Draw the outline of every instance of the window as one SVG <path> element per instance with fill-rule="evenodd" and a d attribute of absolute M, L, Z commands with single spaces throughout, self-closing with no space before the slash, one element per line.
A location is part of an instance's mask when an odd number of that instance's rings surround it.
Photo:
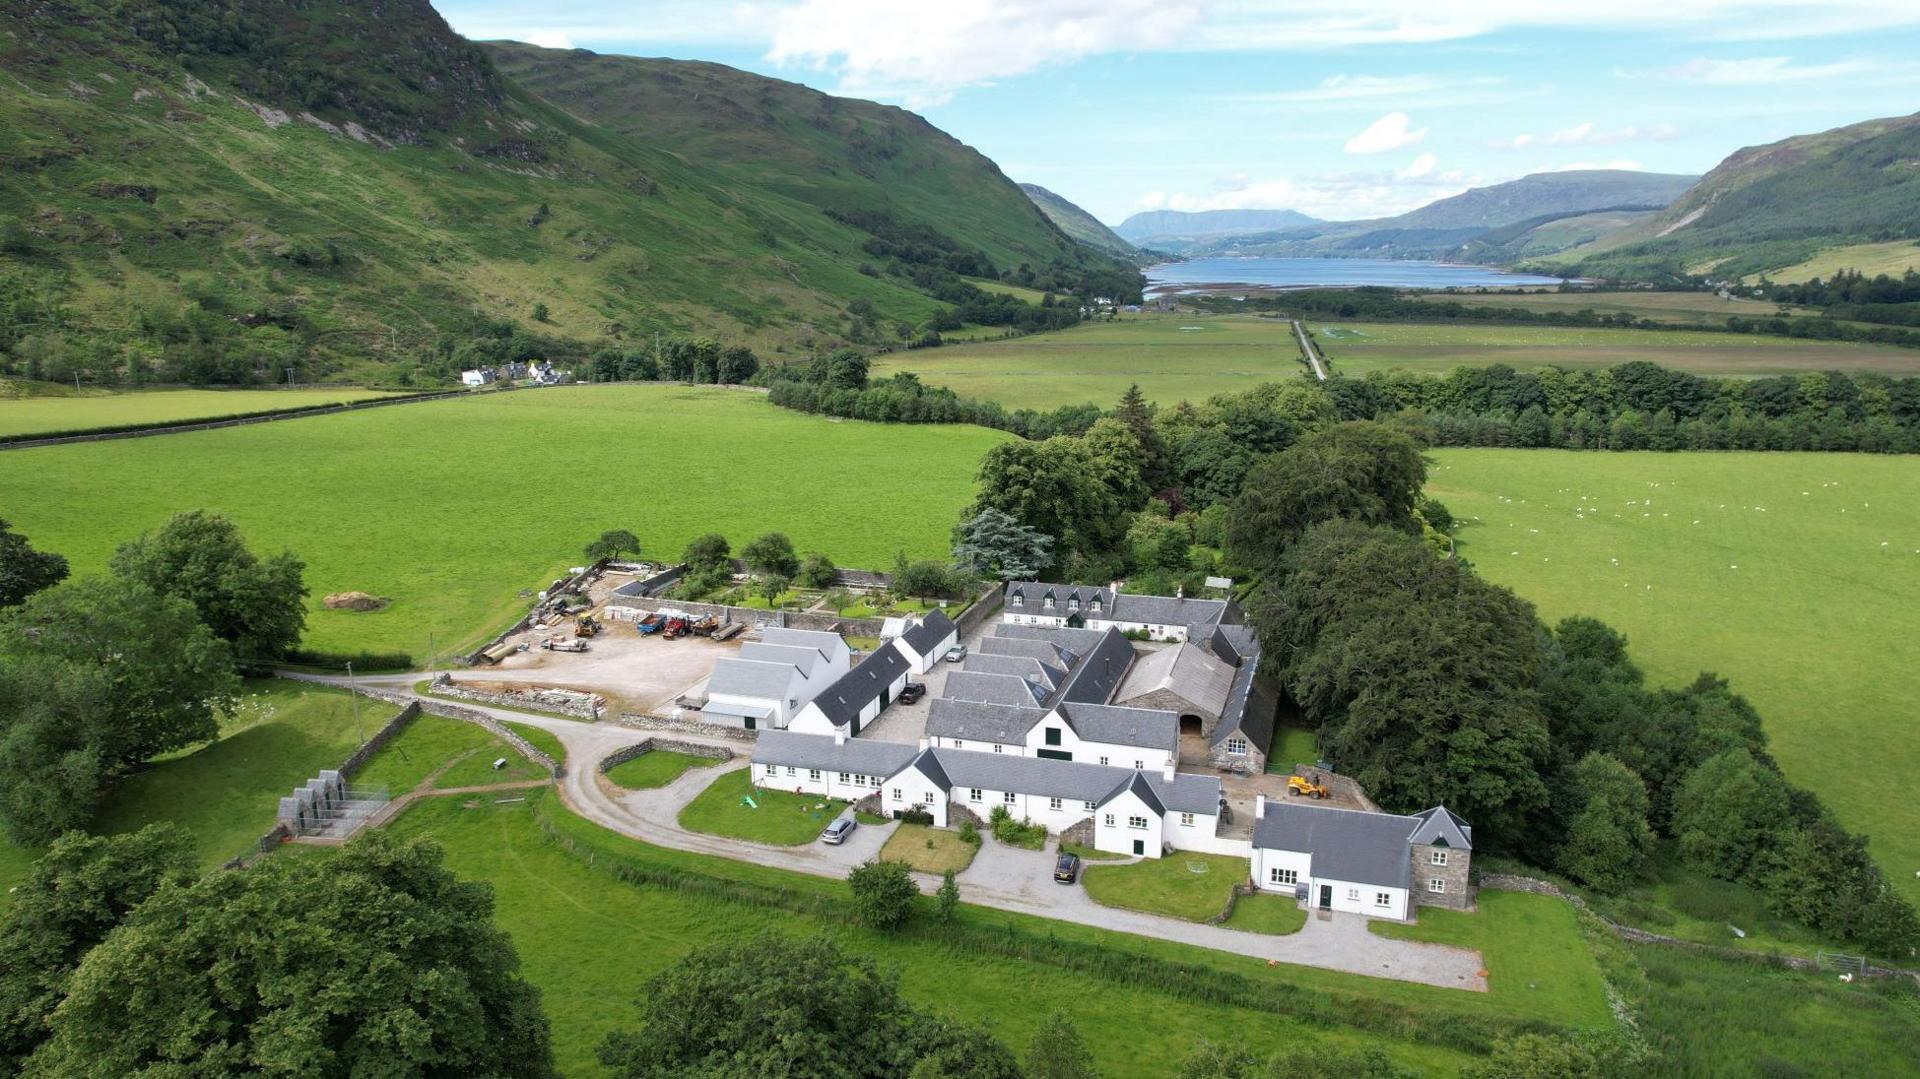
<path fill-rule="evenodd" d="M 978 788 L 971 788 L 969 792 L 969 801 L 975 803 L 983 802 L 983 791 Z"/>
<path fill-rule="evenodd" d="M 786 776 L 792 777 L 797 775 L 797 769 L 793 766 L 788 766 L 786 769 Z"/>
<path fill-rule="evenodd" d="M 1360 888 L 1348 888 L 1346 896 L 1347 900 L 1351 902 L 1359 902 L 1361 898 Z"/>
<path fill-rule="evenodd" d="M 935 796 L 932 791 L 924 793 L 921 800 L 923 804 L 931 806 L 935 800 Z"/>
<path fill-rule="evenodd" d="M 992 745 L 992 751 L 995 753 L 1003 753 L 1003 746 L 997 742 Z"/>
<path fill-rule="evenodd" d="M 1045 737 L 1045 744 L 1049 746 L 1057 746 L 1061 745 L 1061 729 L 1049 727 L 1045 729 L 1044 733 Z"/>
<path fill-rule="evenodd" d="M 1433 866 L 1442 867 L 1448 865 L 1448 851 L 1444 850 L 1433 850 L 1430 855 L 1430 862 Z"/>
<path fill-rule="evenodd" d="M 1063 800 L 1058 797 L 1051 797 L 1049 800 L 1049 809 L 1057 811 L 1063 809 Z"/>
<path fill-rule="evenodd" d="M 1071 611 L 1078 611 L 1080 607 L 1080 603 L 1079 598 L 1075 597 L 1069 599 L 1068 608 Z"/>
<path fill-rule="evenodd" d="M 1017 593 L 1012 598 L 1012 606 L 1016 608 L 1023 607 L 1024 603 L 1023 596 Z"/>
<path fill-rule="evenodd" d="M 1096 597 L 1091 600 L 1090 605 L 1090 611 L 1097 614 L 1102 610 L 1102 603 L 1100 599 Z"/>
<path fill-rule="evenodd" d="M 820 769 L 809 769 L 808 777 L 810 781 L 817 782 L 821 780 L 822 774 Z"/>
<path fill-rule="evenodd" d="M 1099 757 L 1099 763 L 1101 766 L 1105 766 L 1109 765 L 1110 759 L 1107 755 L 1103 755 Z"/>
<path fill-rule="evenodd" d="M 1144 760 L 1135 759 L 1133 767 L 1137 770 L 1144 769 Z"/>
<path fill-rule="evenodd" d="M 964 744 L 962 740 L 955 738 L 957 739 L 952 739 L 952 748 L 957 749 L 964 749 Z"/>
<path fill-rule="evenodd" d="M 1391 895 L 1387 892 L 1377 892 L 1374 905 L 1378 908 L 1386 908 L 1391 906 Z"/>
<path fill-rule="evenodd" d="M 1180 825 L 1190 827 L 1195 824 L 1195 815 L 1192 813 L 1182 813 L 1180 816 Z"/>
<path fill-rule="evenodd" d="M 1294 885 L 1298 883 L 1298 870 L 1272 867 L 1269 875 L 1270 883 L 1278 885 Z"/>
<path fill-rule="evenodd" d="M 1104 817 L 1104 823 L 1106 827 L 1115 827 L 1115 814 L 1108 813 Z"/>
<path fill-rule="evenodd" d="M 1245 739 L 1237 738 L 1229 738 L 1226 742 L 1226 750 L 1229 754 L 1236 755 L 1245 755 L 1248 751 L 1248 744 Z"/>
<path fill-rule="evenodd" d="M 1442 877 L 1429 878 L 1428 887 L 1429 892 L 1436 894 L 1442 894 L 1446 892 L 1446 880 Z"/>
<path fill-rule="evenodd" d="M 853 778 L 849 773 L 841 772 L 838 776 L 839 782 L 845 785 L 853 785 Z"/>
<path fill-rule="evenodd" d="M 1097 809 L 1097 803 L 1093 801 L 1085 801 L 1084 806 L 1085 810 L 1090 812 Z"/>
<path fill-rule="evenodd" d="M 897 801 L 903 801 L 903 790 L 900 788 L 894 788 L 892 792 L 892 800 Z"/>
<path fill-rule="evenodd" d="M 1133 829 L 1144 830 L 1148 827 L 1148 822 L 1146 817 L 1142 816 L 1129 816 L 1129 827 Z"/>
<path fill-rule="evenodd" d="M 1050 596 L 1048 596 L 1043 599 L 1043 608 L 1047 610 L 1052 610 L 1054 606 L 1054 599 Z"/>
<path fill-rule="evenodd" d="M 1008 791 L 1003 793 L 1003 802 L 1008 805 L 1013 805 L 1016 801 L 1016 792 Z"/>

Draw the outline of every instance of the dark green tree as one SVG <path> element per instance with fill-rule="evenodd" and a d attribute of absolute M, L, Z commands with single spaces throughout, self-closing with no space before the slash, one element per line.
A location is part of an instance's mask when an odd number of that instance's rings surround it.
<path fill-rule="evenodd" d="M 817 551 L 804 556 L 795 580 L 804 587 L 818 589 L 827 589 L 833 587 L 838 577 L 838 568 L 829 557 Z"/>
<path fill-rule="evenodd" d="M 942 874 L 942 882 L 935 895 L 936 909 L 936 917 L 943 923 L 951 923 L 956 916 L 961 894 L 953 870 L 949 869 Z"/>
<path fill-rule="evenodd" d="M 955 564 L 974 573 L 996 577 L 1002 580 L 1029 580 L 1038 578 L 1051 564 L 1052 538 L 1043 532 L 1023 525 L 1011 515 L 996 509 L 986 508 L 956 526 L 954 534 L 953 557 Z"/>
<path fill-rule="evenodd" d="M 86 954 L 164 884 L 187 884 L 198 874 L 192 834 L 172 824 L 155 824 L 133 833 L 103 838 L 72 831 L 56 840 L 13 891 L 11 905 L 0 925 L 0 1065 L 10 1073 L 46 1038 L 48 1020 L 66 993 L 70 978 Z"/>
<path fill-rule="evenodd" d="M 729 541 L 719 533 L 707 533 L 691 541 L 684 550 L 682 560 L 690 571 L 712 570 L 728 566 L 731 556 Z"/>
<path fill-rule="evenodd" d="M 790 539 L 782 532 L 769 532 L 753 540 L 742 549 L 741 556 L 749 569 L 755 573 L 777 575 L 791 578 L 800 570 L 800 562 Z"/>
<path fill-rule="evenodd" d="M 1577 881 L 1605 892 L 1620 892 L 1635 880 L 1653 848 L 1654 836 L 1647 822 L 1649 804 L 1645 786 L 1633 771 L 1613 757 L 1592 751 L 1575 765 L 1568 782 L 1569 817 L 1565 838 L 1556 857 L 1559 869 Z"/>
<path fill-rule="evenodd" d="M 877 969 L 871 960 L 844 953 L 825 937 L 799 941 L 767 932 L 752 940 L 721 944 L 697 950 L 645 983 L 638 999 L 642 1025 L 635 1031 L 610 1034 L 599 1051 L 600 1060 L 617 1079 L 727 1079 L 738 1076 L 834 1076 L 843 1079 L 892 1079 L 912 1075 L 926 1060 L 933 1074 L 960 1079 L 1018 1079 L 1018 1068 L 1010 1052 L 976 1028 L 959 1026 L 918 1012 L 901 998 L 896 978 Z"/>
<path fill-rule="evenodd" d="M 587 544 L 583 550 L 583 557 L 590 563 L 617 559 L 624 555 L 638 556 L 641 552 L 640 541 L 632 532 L 624 529 L 606 530 L 595 540 Z"/>
<path fill-rule="evenodd" d="M 1292 446 L 1260 462 L 1248 476 L 1228 525 L 1228 553 L 1235 561 L 1261 570 L 1277 565 L 1288 546 L 1316 523 L 1338 519 L 1417 532 L 1413 510 L 1425 480 L 1425 461 L 1406 435 L 1372 422 L 1347 422 L 1310 434 Z"/>
<path fill-rule="evenodd" d="M 1064 1011 L 1054 1011 L 1047 1019 L 1029 1042 L 1024 1061 L 1025 1079 L 1099 1079 L 1100 1074 L 1093 1061 L 1091 1050 L 1069 1016 Z"/>
<path fill-rule="evenodd" d="M 915 899 L 920 895 L 912 878 L 911 869 L 906 863 L 892 860 L 878 861 L 869 860 L 851 870 L 847 878 L 852 894 L 851 915 L 855 921 L 870 928 L 892 930 L 903 924 L 911 916 Z"/>
<path fill-rule="evenodd" d="M 263 562 L 250 551 L 237 527 L 228 518 L 202 510 L 175 514 L 163 528 L 121 546 L 110 560 L 114 575 L 140 583 L 161 594 L 176 596 L 191 603 L 214 634 L 232 645 L 234 660 L 243 671 L 266 668 L 297 644 L 305 625 L 304 601 L 308 593 L 302 579 L 305 564 L 285 551 Z"/>
<path fill-rule="evenodd" d="M 1788 794 L 1786 783 L 1775 770 L 1758 760 L 1745 748 L 1733 748 L 1707 759 L 1685 779 L 1676 797 L 1673 827 L 1681 858 L 1700 870 L 1730 880 L 1742 880 L 1757 856 L 1782 837 L 1784 812 Z"/>
<path fill-rule="evenodd" d="M 1252 1053 L 1244 1048 L 1203 1040 L 1183 1059 L 1175 1073 L 1176 1079 L 1254 1079 L 1259 1064 Z"/>
<path fill-rule="evenodd" d="M 917 597 L 935 597 L 948 594 L 952 588 L 952 574 L 947 566 L 937 561 L 927 560 L 909 562 L 903 552 L 897 552 L 894 566 L 890 581 L 890 588 L 896 593 Z"/>
<path fill-rule="evenodd" d="M 1048 536 L 1053 541 L 1056 561 L 1070 552 L 1108 551 L 1124 532 L 1128 517 L 1115 493 L 1103 482 L 1080 439 L 1059 435 L 1043 442 L 1013 440 L 997 445 L 985 455 L 978 476 L 979 495 L 967 514 L 971 517 L 991 508 L 1006 513 L 1023 526 Z"/>
<path fill-rule="evenodd" d="M 25 536 L 13 531 L 9 523 L 0 518 L 0 608 L 17 606 L 29 596 L 59 583 L 69 575 L 68 561 L 58 553 L 34 551 Z"/>
<path fill-rule="evenodd" d="M 776 574 L 764 574 L 753 581 L 755 593 L 767 601 L 770 607 L 776 604 L 779 598 L 789 590 L 792 584 L 789 578 Z"/>
<path fill-rule="evenodd" d="M 373 830 L 326 859 L 269 859 L 243 872 L 213 873 L 190 885 L 160 889 L 82 961 L 30 1067 L 37 1075 L 135 1075 L 162 1062 L 174 1074 L 428 1075 L 553 1076 L 549 1032 L 536 989 L 517 975 L 518 959 L 510 939 L 492 923 L 493 903 L 489 885 L 461 881 L 444 866 L 442 850 L 427 840 L 402 841 Z"/>
<path fill-rule="evenodd" d="M 1352 1049 L 1335 1049 L 1322 1054 L 1316 1062 L 1316 1075 L 1341 1079 L 1418 1079 L 1418 1073 L 1395 1063 L 1378 1045 Z M 1293 1079 L 1298 1074 L 1297 1061 L 1292 1054 L 1283 1051 L 1270 1062 L 1269 1079 Z"/>

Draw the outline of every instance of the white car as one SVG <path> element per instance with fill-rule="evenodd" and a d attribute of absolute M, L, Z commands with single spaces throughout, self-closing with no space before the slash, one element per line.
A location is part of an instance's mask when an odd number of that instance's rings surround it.
<path fill-rule="evenodd" d="M 952 647 L 946 652 L 944 658 L 950 662 L 959 662 L 965 659 L 968 653 L 967 645 L 960 644 Z"/>
<path fill-rule="evenodd" d="M 829 845 L 841 845 L 857 827 L 857 822 L 851 817 L 841 817 L 830 823 L 822 834 L 821 841 Z"/>

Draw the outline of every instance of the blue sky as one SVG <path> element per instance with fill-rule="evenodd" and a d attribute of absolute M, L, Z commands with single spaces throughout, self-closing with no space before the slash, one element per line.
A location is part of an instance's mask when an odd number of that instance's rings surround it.
<path fill-rule="evenodd" d="M 1548 170 L 1591 166 L 1702 173 L 1738 147 L 1920 108 L 1920 0 L 1487 0 L 1470 3 L 1422 0 L 1095 0 L 768 0 L 761 2 L 554 0 L 539 6 L 495 0 L 436 0 L 436 7 L 461 34 L 615 53 L 711 60 L 850 96 L 906 106 L 996 160 L 1011 178 L 1044 184 L 1111 223 L 1141 209 L 1290 208 L 1334 220 L 1394 214 L 1474 186 Z"/>

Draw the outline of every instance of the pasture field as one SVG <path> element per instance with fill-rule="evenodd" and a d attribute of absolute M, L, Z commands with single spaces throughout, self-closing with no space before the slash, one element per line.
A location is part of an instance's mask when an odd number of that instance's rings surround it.
<path fill-rule="evenodd" d="M 974 472 L 988 447 L 1011 436 L 977 427 L 927 428 L 840 421 L 777 409 L 755 392 L 682 386 L 618 385 L 525 390 L 227 429 L 0 453 L 0 502 L 7 518 L 39 548 L 66 554 L 78 574 L 99 571 L 117 544 L 162 524 L 172 511 L 203 508 L 229 514 L 260 554 L 290 549 L 306 561 L 310 608 L 305 646 L 331 651 L 404 650 L 424 659 L 432 633 L 443 656 L 475 645 L 525 608 L 524 590 L 539 589 L 579 560 L 581 545 L 607 528 L 630 528 L 651 558 L 675 558 L 692 537 L 722 531 L 738 547 L 766 530 L 785 530 L 800 551 L 823 551 L 844 567 L 883 567 L 901 550 L 918 557 L 946 552 L 952 523 L 971 496 Z M 393 601 L 377 612 L 326 611 L 325 594 L 362 590 Z"/>
<path fill-rule="evenodd" d="M 1766 301 L 1735 297 L 1722 298 L 1712 292 L 1549 292 L 1488 291 L 1431 293 L 1421 298 L 1439 302 L 1457 302 L 1464 305 L 1497 308 L 1519 308 L 1551 312 L 1575 312 L 1588 309 L 1601 314 L 1622 313 L 1660 323 L 1678 325 L 1724 325 L 1728 317 L 1760 318 L 1773 316 L 1780 306 Z M 1812 309 L 1791 308 L 1795 314 L 1816 314 Z"/>
<path fill-rule="evenodd" d="M 1008 407 L 1044 409 L 1090 402 L 1109 409 L 1132 383 L 1138 383 L 1147 399 L 1169 406 L 1183 400 L 1197 402 L 1219 393 L 1246 389 L 1261 383 L 1300 377 L 1305 370 L 1286 321 L 1247 316 L 1182 313 L 1125 315 L 1113 322 L 1088 323 L 1065 330 L 996 341 L 896 352 L 874 358 L 875 378 L 909 370 L 929 384 L 945 386 L 966 397 L 996 401 Z"/>
<path fill-rule="evenodd" d="M 1457 367 L 1505 364 L 1520 370 L 1543 367 L 1596 368 L 1638 360 L 1708 376 L 1753 377 L 1826 370 L 1871 371 L 1892 374 L 1920 374 L 1920 351 L 1889 346 L 1709 332 L 1490 324 L 1480 325 L 1308 321 L 1335 373 L 1357 378 L 1371 371 L 1397 368 L 1440 375 Z"/>
<path fill-rule="evenodd" d="M 1450 945 L 1480 952 L 1488 972 L 1489 992 L 1540 999 L 1544 1009 L 1558 1013 L 1605 1012 L 1607 1005 L 1593 957 L 1585 947 L 1566 947 L 1565 940 L 1579 936 L 1575 909 L 1562 899 L 1528 893 L 1483 889 L 1477 895 L 1475 912 L 1464 912 L 1429 908 L 1420 910 L 1415 924 L 1370 920 L 1368 929 L 1385 936 Z"/>
<path fill-rule="evenodd" d="M 169 421 L 189 422 L 263 411 L 335 404 L 391 396 L 388 392 L 346 387 L 326 389 L 255 390 L 219 390 L 185 389 L 64 395 L 0 396 L 0 437 Z"/>
<path fill-rule="evenodd" d="M 1920 798 L 1914 797 L 1920 745 L 1913 737 L 1912 703 L 1920 694 L 1920 635 L 1913 632 L 1920 603 L 1920 465 L 1908 457 L 1811 453 L 1616 453 L 1539 450 L 1444 449 L 1433 451 L 1428 490 L 1455 514 L 1459 549 L 1487 577 L 1533 602 L 1549 623 L 1573 614 L 1593 615 L 1623 632 L 1650 685 L 1683 686 L 1704 670 L 1719 674 L 1759 709 L 1775 755 L 1789 779 L 1818 793 L 1848 827 L 1871 836 L 1871 848 L 1897 889 L 1920 903 Z"/>
<path fill-rule="evenodd" d="M 969 277 L 967 281 L 986 292 L 1012 296 L 1028 303 L 1039 305 L 1047 294 L 1041 290 L 1002 281 Z"/>
<path fill-rule="evenodd" d="M 1783 283 L 1802 283 L 1817 278 L 1829 278 L 1841 270 L 1855 270 L 1869 277 L 1886 274 L 1898 277 L 1910 269 L 1920 269 L 1920 244 L 1911 239 L 1846 246 L 1828 249 L 1801 263 L 1771 271 L 1766 275 L 1770 280 Z M 1758 284 L 1758 276 L 1746 278 L 1743 283 Z"/>

